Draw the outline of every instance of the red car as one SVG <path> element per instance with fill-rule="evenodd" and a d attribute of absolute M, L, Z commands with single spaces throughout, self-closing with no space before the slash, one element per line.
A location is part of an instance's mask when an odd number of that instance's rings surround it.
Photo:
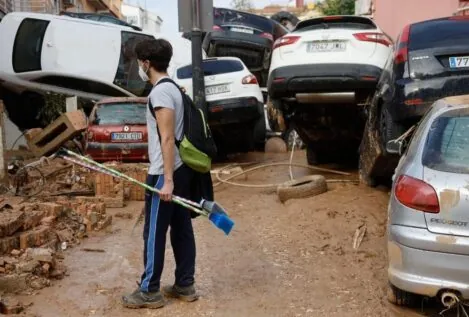
<path fill-rule="evenodd" d="M 146 125 L 146 120 L 147 98 L 124 98 L 120 97 L 105 99 L 96 103 L 90 115 L 88 127 L 85 138 L 86 142 L 85 150 L 87 155 L 89 155 L 95 160 L 99 162 L 111 161 L 132 162 L 148 162 L 148 137 Z"/>

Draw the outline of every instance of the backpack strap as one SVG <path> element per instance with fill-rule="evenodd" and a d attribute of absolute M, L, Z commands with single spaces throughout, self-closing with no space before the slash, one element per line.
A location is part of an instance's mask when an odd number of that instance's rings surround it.
<path fill-rule="evenodd" d="M 183 108 L 184 106 L 184 93 L 182 89 L 171 79 L 166 77 L 166 78 L 161 79 L 155 86 L 156 86 L 162 83 L 168 82 L 172 83 L 180 90 L 182 98 Z M 156 121 L 156 116 L 152 102 L 150 97 L 148 97 L 148 107 L 151 114 L 154 118 Z M 175 143 L 178 148 L 183 139 L 179 140 L 175 137 Z M 161 141 L 161 137 L 158 126 L 158 122 L 156 126 L 157 128 L 157 133 L 160 141 Z"/>

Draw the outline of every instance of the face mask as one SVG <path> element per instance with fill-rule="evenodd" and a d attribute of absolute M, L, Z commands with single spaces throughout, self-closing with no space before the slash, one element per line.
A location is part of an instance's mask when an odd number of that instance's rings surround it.
<path fill-rule="evenodd" d="M 139 66 L 139 70 L 138 73 L 142 81 L 146 82 L 150 80 L 147 74 L 148 68 L 147 71 L 144 71 L 142 67 L 143 66 Z"/>

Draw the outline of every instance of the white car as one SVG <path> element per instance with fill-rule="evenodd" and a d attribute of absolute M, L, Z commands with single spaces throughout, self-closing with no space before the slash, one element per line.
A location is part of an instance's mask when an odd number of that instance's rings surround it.
<path fill-rule="evenodd" d="M 125 97 L 146 96 L 152 86 L 144 82 L 138 77 L 138 67 L 134 52 L 135 45 L 140 41 L 157 37 L 166 38 L 173 46 L 174 55 L 169 70 L 171 76 L 177 67 L 191 62 L 191 42 L 178 36 L 169 37 L 137 31 L 129 27 L 58 15 L 38 14 L 27 12 L 13 12 L 6 15 L 0 22 L 0 82 L 2 86 L 1 94 L 10 115 L 16 109 L 20 112 L 17 116 L 33 111 L 26 108 L 37 108 L 41 103 L 41 93 L 48 91 L 97 100 L 109 97 Z M 28 128 L 28 122 L 20 122 L 21 128 Z M 29 115 L 35 118 L 35 113 Z M 31 118 L 25 120 L 35 121 Z"/>
<path fill-rule="evenodd" d="M 380 75 L 391 50 L 392 42 L 370 18 L 356 16 L 325 16 L 299 22 L 293 31 L 275 42 L 268 80 L 269 106 L 280 111 L 269 111 L 269 113 L 282 114 L 286 120 L 271 117 L 270 122 L 285 122 L 288 128 L 292 124 L 305 142 L 311 144 L 319 140 L 323 141 L 323 148 L 330 148 L 330 138 L 341 138 L 345 135 L 356 136 L 353 132 L 362 133 L 358 118 L 359 112 L 357 105 L 366 103 L 373 94 Z M 314 155 L 311 151 L 308 162 L 317 163 Z M 340 127 L 332 132 L 331 127 Z M 344 130 L 355 129 L 352 133 Z M 341 104 L 345 107 L 336 107 Z"/>
<path fill-rule="evenodd" d="M 241 151 L 248 151 L 264 144 L 266 132 L 264 109 L 264 99 L 256 78 L 239 58 L 233 57 L 220 57 L 218 58 L 208 58 L 203 61 L 203 69 L 205 78 L 206 96 L 208 107 L 208 120 L 222 156 L 229 153 Z M 175 78 L 176 82 L 185 89 L 188 95 L 192 97 L 192 64 L 177 68 Z"/>

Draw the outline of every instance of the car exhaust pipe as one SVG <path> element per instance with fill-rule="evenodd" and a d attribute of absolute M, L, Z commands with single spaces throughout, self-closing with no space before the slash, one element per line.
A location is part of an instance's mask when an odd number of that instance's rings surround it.
<path fill-rule="evenodd" d="M 296 100 L 298 103 L 319 104 L 335 104 L 356 103 L 355 92 L 336 92 L 334 93 L 302 93 L 296 94 Z"/>
<path fill-rule="evenodd" d="M 446 291 L 441 294 L 440 299 L 444 307 L 449 308 L 453 307 L 458 303 L 460 302 L 460 298 L 459 297 L 455 292 L 451 291 Z"/>

